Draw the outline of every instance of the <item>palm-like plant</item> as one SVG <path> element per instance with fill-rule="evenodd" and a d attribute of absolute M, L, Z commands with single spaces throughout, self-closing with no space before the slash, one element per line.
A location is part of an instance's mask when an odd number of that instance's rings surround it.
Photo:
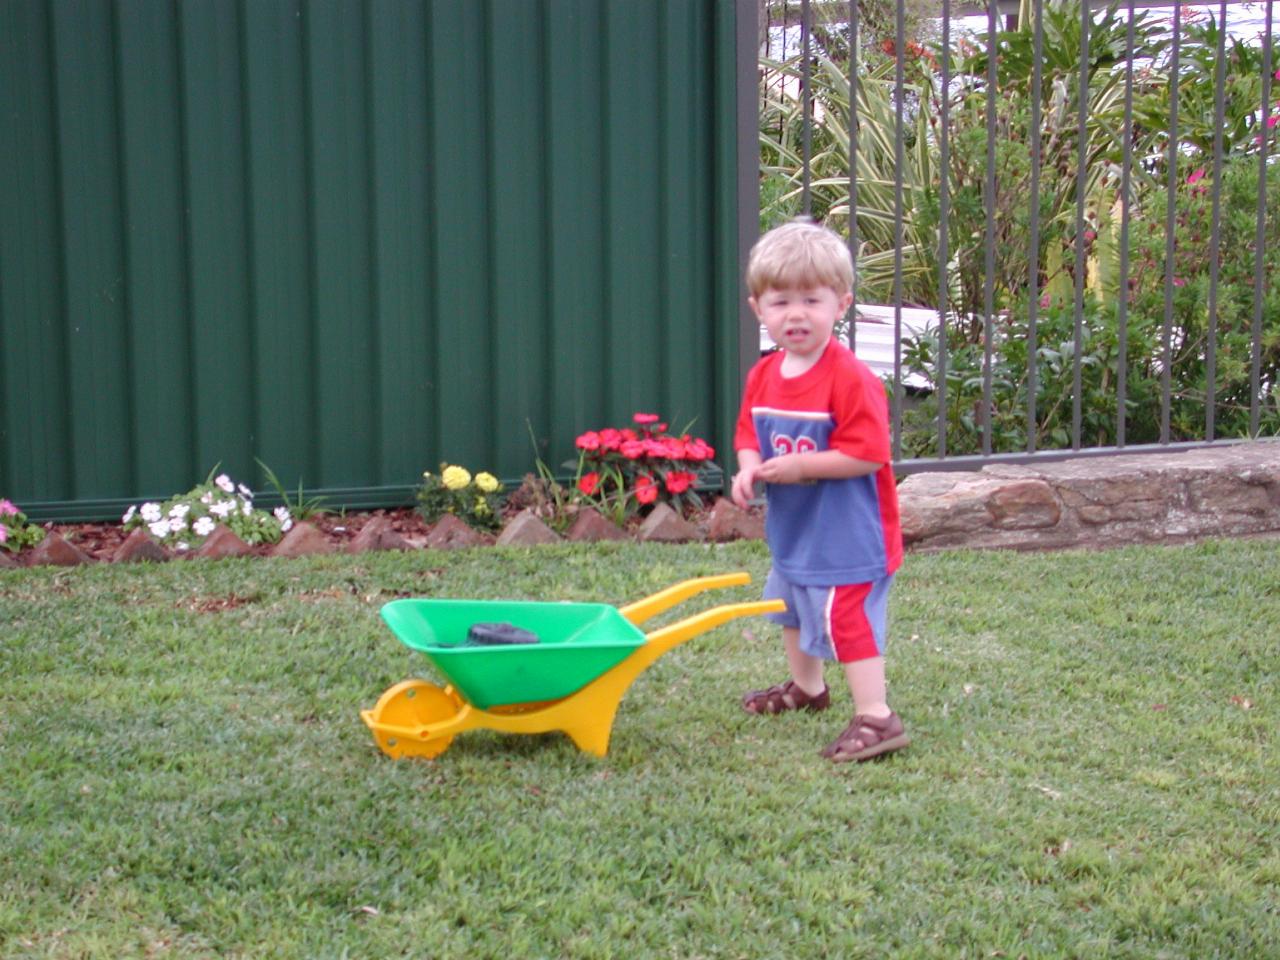
<path fill-rule="evenodd" d="M 850 176 L 850 85 L 847 63 L 820 49 L 810 57 L 810 91 L 813 104 L 809 192 L 812 216 L 839 231 L 849 233 L 851 208 L 856 208 L 857 267 L 860 300 L 888 299 L 892 295 L 899 216 L 895 208 L 895 183 L 901 177 L 903 184 L 902 236 L 904 300 L 921 301 L 927 285 L 926 264 L 912 204 L 920 182 L 927 181 L 932 158 L 923 137 L 924 123 L 914 105 L 920 96 L 912 84 L 904 86 L 903 167 L 896 164 L 898 128 L 894 61 L 882 58 L 871 64 L 857 80 L 857 109 L 856 192 L 851 205 Z M 766 84 L 761 113 L 762 228 L 768 228 L 802 212 L 804 105 L 797 95 L 802 69 L 799 56 L 785 61 L 764 60 L 761 64 L 771 82 Z"/>

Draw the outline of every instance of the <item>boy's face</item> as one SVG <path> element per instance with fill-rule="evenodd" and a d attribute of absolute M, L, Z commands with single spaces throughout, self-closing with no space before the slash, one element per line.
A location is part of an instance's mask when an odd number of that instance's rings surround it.
<path fill-rule="evenodd" d="M 844 316 L 852 302 L 852 293 L 838 294 L 829 287 L 819 286 L 811 288 L 768 288 L 758 297 L 750 297 L 749 303 L 767 330 L 774 343 L 789 353 L 804 361 L 816 361 L 826 347 L 837 321 Z"/>

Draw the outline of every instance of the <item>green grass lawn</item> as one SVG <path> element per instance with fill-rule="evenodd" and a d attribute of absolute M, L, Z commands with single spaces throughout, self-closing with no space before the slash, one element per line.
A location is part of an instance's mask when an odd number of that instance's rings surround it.
<path fill-rule="evenodd" d="M 783 678 L 780 644 L 763 620 L 739 620 L 689 641 L 645 671 L 623 700 L 606 760 L 579 753 L 563 735 L 461 734 L 437 761 L 393 761 L 379 752 L 357 714 L 397 680 L 432 672 L 379 621 L 379 605 L 400 596 L 559 599 L 623 604 L 686 577 L 746 568 L 761 582 L 769 560 L 762 545 L 621 545 L 208 562 L 0 572 L 0 955 L 7 957 L 974 957 L 1274 957 L 1280 954 L 1280 640 L 1280 543 L 1249 541 L 1091 553 L 910 555 L 894 591 L 889 669 L 893 701 L 916 741 L 908 750 L 872 764 L 833 766 L 816 755 L 849 719 L 846 691 L 826 715 L 747 717 L 737 706 L 741 691 Z M 666 616 L 756 595 L 756 586 L 702 595 Z"/>

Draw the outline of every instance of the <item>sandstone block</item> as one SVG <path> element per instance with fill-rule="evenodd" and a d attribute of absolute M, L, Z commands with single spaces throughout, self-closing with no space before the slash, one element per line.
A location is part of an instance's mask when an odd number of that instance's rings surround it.
<path fill-rule="evenodd" d="M 163 546 L 154 539 L 147 530 L 138 527 L 117 548 L 111 558 L 111 563 L 148 562 L 163 562 L 169 560 L 169 555 Z"/>
<path fill-rule="evenodd" d="M 993 519 L 994 525 L 1002 529 L 1016 530 L 1049 527 L 1056 525 L 1061 518 L 1061 508 L 1051 487 L 1042 480 L 1036 479 L 1012 480 L 995 491 L 987 498 L 986 506 Z"/>
<path fill-rule="evenodd" d="M 700 539 L 698 530 L 669 505 L 665 503 L 658 503 L 643 522 L 637 534 L 639 539 L 646 542 L 685 542 Z"/>
<path fill-rule="evenodd" d="M 562 539 L 553 531 L 530 509 L 526 509 L 515 516 L 505 527 L 495 543 L 500 546 L 533 546 L 558 542 Z"/>
<path fill-rule="evenodd" d="M 55 531 L 49 530 L 42 541 L 32 549 L 27 561 L 29 565 L 75 566 L 92 562 L 90 557 Z"/>
<path fill-rule="evenodd" d="M 765 526 L 763 520 L 740 508 L 729 499 L 722 497 L 717 499 L 708 516 L 707 533 L 708 539 L 719 542 L 741 539 L 765 539 Z"/>
<path fill-rule="evenodd" d="M 1191 479 L 1187 484 L 1188 506 L 1198 512 L 1216 515 L 1235 514 L 1243 513 L 1255 516 L 1261 516 L 1273 511 L 1280 511 L 1280 484 L 1251 483 L 1242 477 L 1222 474 L 1209 474 Z"/>
<path fill-rule="evenodd" d="M 313 525 L 304 521 L 296 524 L 270 551 L 270 555 L 280 557 L 299 557 L 309 555 L 334 553 L 334 547 L 323 533 Z"/>
<path fill-rule="evenodd" d="M 411 550 L 410 544 L 395 530 L 391 520 L 384 516 L 375 516 L 365 523 L 358 534 L 347 544 L 346 549 L 348 553 L 357 553 L 381 550 Z"/>
<path fill-rule="evenodd" d="M 215 558 L 245 556 L 253 553 L 253 548 L 229 528 L 222 524 L 218 524 L 192 556 L 202 558 Z"/>
<path fill-rule="evenodd" d="M 432 549 L 456 549 L 483 545 L 489 542 L 488 538 L 452 514 L 445 514 L 433 525 L 427 537 L 425 547 Z"/>
<path fill-rule="evenodd" d="M 630 539 L 625 531 L 592 508 L 582 508 L 577 513 L 566 534 L 566 539 L 573 542 L 590 542 L 624 540 Z"/>

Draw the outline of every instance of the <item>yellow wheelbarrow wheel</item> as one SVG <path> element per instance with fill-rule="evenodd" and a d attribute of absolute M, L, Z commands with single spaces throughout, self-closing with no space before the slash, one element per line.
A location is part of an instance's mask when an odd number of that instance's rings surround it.
<path fill-rule="evenodd" d="M 453 733 L 444 734 L 426 739 L 400 735 L 378 727 L 415 728 L 445 721 L 457 715 L 464 708 L 464 703 L 451 687 L 444 688 L 420 679 L 407 679 L 386 690 L 366 718 L 376 721 L 377 726 L 372 726 L 376 743 L 382 751 L 393 758 L 412 757 L 434 758 L 446 750 L 453 739 Z"/>

